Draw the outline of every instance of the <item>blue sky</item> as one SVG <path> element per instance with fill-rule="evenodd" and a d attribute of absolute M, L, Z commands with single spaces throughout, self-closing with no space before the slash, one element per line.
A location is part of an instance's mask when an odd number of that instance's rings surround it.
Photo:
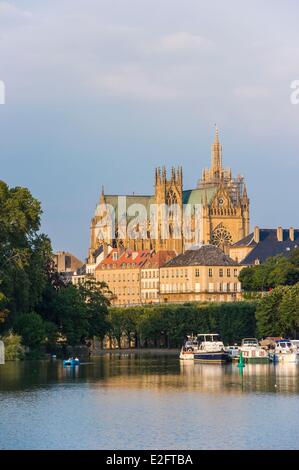
<path fill-rule="evenodd" d="M 290 104 L 291 82 L 299 78 L 299 37 L 298 26 L 299 4 L 295 1 L 261 1 L 242 2 L 234 0 L 205 1 L 197 0 L 54 0 L 43 2 L 36 0 L 0 1 L 0 79 L 6 84 L 6 104 L 0 106 L 0 147 L 1 178 L 10 184 L 27 186 L 41 202 L 44 210 L 42 228 L 51 237 L 54 249 L 68 250 L 82 258 L 87 255 L 90 221 L 103 183 L 106 193 L 153 193 L 154 166 L 183 164 L 185 189 L 195 187 L 203 169 L 209 162 L 214 122 L 219 126 L 225 165 L 245 176 L 251 201 L 251 226 L 274 227 L 278 225 L 298 227 L 297 191 L 299 166 L 299 105 Z"/>

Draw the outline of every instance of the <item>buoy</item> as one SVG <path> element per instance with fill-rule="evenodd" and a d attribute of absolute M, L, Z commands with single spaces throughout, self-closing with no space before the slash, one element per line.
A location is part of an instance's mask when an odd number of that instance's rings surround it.
<path fill-rule="evenodd" d="M 245 364 L 243 359 L 242 350 L 240 353 L 239 360 L 237 366 L 237 367 L 241 368 L 245 367 Z"/>

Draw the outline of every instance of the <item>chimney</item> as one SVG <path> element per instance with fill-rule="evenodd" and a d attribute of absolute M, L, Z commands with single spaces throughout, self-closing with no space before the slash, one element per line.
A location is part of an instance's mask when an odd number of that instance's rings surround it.
<path fill-rule="evenodd" d="M 254 234 L 253 238 L 256 243 L 259 243 L 260 241 L 260 230 L 258 226 L 257 226 L 255 227 L 254 228 Z"/>
<path fill-rule="evenodd" d="M 277 241 L 282 242 L 283 240 L 283 231 L 282 227 L 278 227 L 277 230 Z"/>
<path fill-rule="evenodd" d="M 292 241 L 294 241 L 294 229 L 295 228 L 291 227 L 289 229 L 289 239 Z"/>

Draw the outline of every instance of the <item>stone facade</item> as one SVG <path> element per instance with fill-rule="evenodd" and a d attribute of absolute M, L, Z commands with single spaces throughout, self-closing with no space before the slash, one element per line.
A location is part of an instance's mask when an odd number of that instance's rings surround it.
<path fill-rule="evenodd" d="M 205 245 L 197 250 L 189 250 L 170 261 L 160 270 L 160 299 L 163 303 L 167 302 L 206 301 L 228 301 L 239 300 L 242 298 L 241 287 L 238 277 L 242 266 L 223 253 L 219 248 L 212 245 Z"/>
<path fill-rule="evenodd" d="M 141 294 L 140 275 L 141 269 L 150 256 L 150 252 L 145 250 L 136 251 L 113 249 L 108 255 L 95 269 L 95 277 L 97 282 L 105 282 L 108 286 L 111 293 L 111 301 L 112 305 L 120 305 L 124 306 L 129 305 L 136 305 L 141 303 Z"/>
<path fill-rule="evenodd" d="M 54 263 L 56 270 L 60 273 L 72 273 L 83 266 L 83 262 L 81 261 L 77 258 L 71 253 L 63 251 L 58 251 L 60 252 L 56 252 L 53 256 Z"/>
<path fill-rule="evenodd" d="M 215 137 L 211 151 L 211 166 L 203 171 L 202 177 L 199 181 L 196 189 L 188 190 L 183 190 L 183 168 L 172 169 L 169 178 L 164 167 L 156 169 L 154 182 L 155 190 L 153 195 L 133 195 L 125 196 L 125 208 L 120 219 L 121 223 L 116 221 L 115 231 L 104 224 L 111 207 L 116 214 L 120 212 L 120 200 L 118 195 L 106 195 L 103 190 L 90 226 L 89 264 L 93 262 L 95 252 L 101 246 L 110 245 L 115 248 L 137 250 L 153 250 L 157 252 L 161 250 L 173 250 L 180 254 L 195 244 L 214 244 L 224 250 L 233 243 L 248 235 L 249 231 L 249 201 L 245 184 L 242 176 L 232 177 L 231 170 L 222 167 L 222 147 L 219 141 L 218 131 L 216 128 Z M 145 226 L 141 226 L 136 222 L 134 228 L 136 237 L 131 237 L 122 230 L 119 224 L 134 224 L 134 219 L 127 209 L 133 204 L 142 205 L 148 217 Z M 168 230 L 168 238 L 162 236 L 161 214 L 159 209 L 156 219 L 156 231 L 153 237 L 150 219 L 152 205 L 165 206 L 169 209 Z M 188 205 L 191 209 L 191 215 L 187 223 L 182 216 L 179 221 L 179 226 L 174 227 L 174 216 L 171 211 L 174 204 L 182 211 Z M 201 211 L 199 214 L 194 208 L 201 205 Z M 188 229 L 192 232 L 191 236 L 186 235 Z M 99 224 L 103 227 L 99 230 Z"/>
<path fill-rule="evenodd" d="M 165 265 L 168 261 L 176 256 L 176 253 L 173 251 L 161 251 L 151 255 L 141 270 L 141 302 L 151 304 L 160 302 L 160 268 Z"/>
<path fill-rule="evenodd" d="M 111 301 L 113 305 L 125 306 L 155 303 L 202 301 L 229 301 L 242 299 L 241 286 L 238 277 L 242 266 L 233 260 L 219 248 L 213 245 L 204 245 L 200 248 L 188 250 L 178 256 L 172 251 L 162 251 L 157 253 L 145 251 L 133 252 L 129 250 L 121 251 L 115 248 L 95 269 L 96 280 L 107 284 L 112 294 Z"/>

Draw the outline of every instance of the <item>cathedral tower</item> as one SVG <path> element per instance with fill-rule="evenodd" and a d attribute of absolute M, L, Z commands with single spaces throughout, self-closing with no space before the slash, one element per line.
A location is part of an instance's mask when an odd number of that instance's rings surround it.
<path fill-rule="evenodd" d="M 174 250 L 179 253 L 183 250 L 182 229 L 183 194 L 183 175 L 182 166 L 176 169 L 172 166 L 169 179 L 167 176 L 165 167 L 162 167 L 162 171 L 160 168 L 156 168 L 155 177 L 155 202 L 158 208 L 158 218 L 157 222 L 158 230 L 158 238 L 155 243 L 156 250 Z M 169 217 L 168 222 L 169 222 L 168 227 L 162 227 L 163 221 L 163 210 L 167 209 Z M 163 232 L 165 236 L 166 231 L 168 238 L 163 237 Z"/>

